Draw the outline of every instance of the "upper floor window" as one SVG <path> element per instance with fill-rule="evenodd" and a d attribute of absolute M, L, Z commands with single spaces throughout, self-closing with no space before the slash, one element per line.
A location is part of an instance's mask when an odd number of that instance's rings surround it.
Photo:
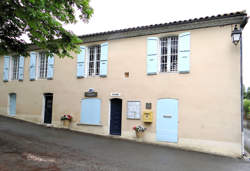
<path fill-rule="evenodd" d="M 18 80 L 19 78 L 19 57 L 18 56 L 15 56 L 11 57 L 11 79 L 14 80 Z"/>
<path fill-rule="evenodd" d="M 80 48 L 81 50 L 79 54 L 77 54 L 77 72 L 76 74 L 77 78 L 81 78 L 89 76 L 90 77 L 98 76 L 102 77 L 106 77 L 107 76 L 108 64 L 108 42 L 106 42 L 101 44 L 87 47 L 85 46 L 80 46 Z"/>
<path fill-rule="evenodd" d="M 38 64 L 39 68 L 38 66 L 39 74 L 39 78 L 42 79 L 47 79 L 48 65 L 48 58 L 44 52 L 40 52 L 39 55 L 39 66 Z"/>
<path fill-rule="evenodd" d="M 160 39 L 160 51 L 161 49 L 160 58 L 160 72 L 177 72 L 178 70 L 178 36 L 173 36 L 169 37 L 165 37 Z"/>
<path fill-rule="evenodd" d="M 99 75 L 100 73 L 100 55 L 101 49 L 100 45 L 95 46 L 89 47 L 88 63 L 87 67 L 88 65 L 88 75 L 91 76 Z"/>
<path fill-rule="evenodd" d="M 54 56 L 52 53 L 51 56 L 49 56 L 44 52 L 36 52 L 33 51 L 31 52 L 30 53 L 29 73 L 29 76 L 30 80 L 42 79 L 46 79 L 50 80 L 53 79 L 54 71 Z"/>

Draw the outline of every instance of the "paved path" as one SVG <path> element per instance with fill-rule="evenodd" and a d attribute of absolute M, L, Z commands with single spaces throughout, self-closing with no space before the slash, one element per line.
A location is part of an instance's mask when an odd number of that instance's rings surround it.
<path fill-rule="evenodd" d="M 244 131 L 244 143 L 245 149 L 249 154 L 250 152 L 250 130 L 245 128 Z"/>
<path fill-rule="evenodd" d="M 144 171 L 158 170 L 169 171 L 249 171 L 250 163 L 242 160 L 223 157 L 194 152 L 180 150 L 171 148 L 131 142 L 120 140 L 101 137 L 60 129 L 48 128 L 41 126 L 0 116 L 0 170 L 47 170 L 91 170 L 111 170 L 118 171 L 119 170 Z"/>
<path fill-rule="evenodd" d="M 250 130 L 248 126 L 247 128 L 247 121 L 250 126 L 250 121 L 248 121 L 244 120 L 244 143 L 245 149 L 250 155 Z"/>

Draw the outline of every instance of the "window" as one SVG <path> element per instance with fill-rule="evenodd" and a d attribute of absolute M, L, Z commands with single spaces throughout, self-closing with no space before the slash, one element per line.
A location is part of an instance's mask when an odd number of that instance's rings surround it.
<path fill-rule="evenodd" d="M 160 39 L 161 54 L 160 57 L 160 72 L 177 72 L 178 70 L 178 36 L 172 36 L 170 37 L 165 37 Z"/>
<path fill-rule="evenodd" d="M 96 125 L 100 125 L 100 122 L 101 100 L 96 98 L 86 98 L 88 99 L 83 99 L 81 102 L 81 118 L 80 122 L 84 124 Z"/>
<path fill-rule="evenodd" d="M 38 67 L 39 71 L 39 78 L 41 79 L 45 79 L 47 78 L 48 64 L 48 58 L 44 52 L 40 52 L 39 55 L 39 69 Z"/>
<path fill-rule="evenodd" d="M 106 77 L 107 76 L 108 66 L 108 43 L 106 42 L 101 44 L 87 47 L 85 46 L 80 46 L 81 51 L 80 52 L 77 56 L 77 75 L 76 73 L 77 78 L 90 77 L 98 76 L 102 77 Z"/>
<path fill-rule="evenodd" d="M 91 76 L 99 75 L 100 73 L 100 52 L 101 50 L 100 45 L 95 46 L 89 47 L 88 65 L 88 75 Z"/>
<path fill-rule="evenodd" d="M 18 56 L 14 56 L 10 59 L 12 59 L 11 62 L 11 79 L 14 80 L 18 80 L 19 72 L 19 57 Z"/>

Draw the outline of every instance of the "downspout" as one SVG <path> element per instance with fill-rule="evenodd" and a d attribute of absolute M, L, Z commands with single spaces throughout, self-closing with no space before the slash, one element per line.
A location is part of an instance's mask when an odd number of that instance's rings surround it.
<path fill-rule="evenodd" d="M 241 149 L 242 153 L 242 158 L 245 154 L 244 145 L 244 127 L 243 122 L 244 114 L 243 110 L 244 112 L 243 107 L 243 67 L 242 69 L 243 65 L 242 52 L 242 37 L 241 35 L 240 42 L 240 84 L 241 92 L 240 90 L 241 96 L 241 133 L 242 138 L 241 142 L 242 140 L 241 144 L 242 143 L 241 147 L 242 145 L 242 151 Z M 241 30 L 242 32 L 242 28 L 240 28 Z"/>
<path fill-rule="evenodd" d="M 244 127 L 243 123 L 244 115 L 243 98 L 244 98 L 243 85 L 243 61 L 242 46 L 243 46 L 242 43 L 242 36 L 241 34 L 240 41 L 240 84 L 241 92 L 240 90 L 241 96 L 241 127 L 242 141 L 241 139 L 242 146 L 241 144 L 242 148 L 242 156 L 243 158 L 245 154 L 244 141 Z M 244 15 L 243 21 L 240 25 L 240 30 L 243 31 L 243 29 L 247 23 L 249 17 L 245 16 Z M 243 35 L 243 32 L 242 33 Z"/>

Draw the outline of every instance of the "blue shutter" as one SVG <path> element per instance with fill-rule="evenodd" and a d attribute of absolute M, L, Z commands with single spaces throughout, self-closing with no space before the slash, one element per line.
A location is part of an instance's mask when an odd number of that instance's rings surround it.
<path fill-rule="evenodd" d="M 53 56 L 49 56 L 48 59 L 48 66 L 47 75 L 47 79 L 51 79 L 49 80 L 53 79 L 54 67 L 54 56 L 52 55 Z"/>
<path fill-rule="evenodd" d="M 181 73 L 189 73 L 190 71 L 190 33 L 188 32 L 186 32 L 179 35 L 178 57 L 178 71 Z"/>
<path fill-rule="evenodd" d="M 101 45 L 101 56 L 100 60 L 101 58 L 100 65 L 100 76 L 102 77 L 106 77 L 107 75 L 107 71 L 108 67 L 107 69 L 108 57 L 108 43 L 106 42 L 102 44 Z"/>
<path fill-rule="evenodd" d="M 30 80 L 35 80 L 36 76 L 36 56 L 37 56 L 36 52 L 30 52 L 30 66 L 29 64 L 30 72 Z"/>
<path fill-rule="evenodd" d="M 19 76 L 18 75 L 19 80 L 23 80 L 24 78 L 24 58 L 25 57 L 21 56 L 19 58 L 19 74 L 18 72 Z"/>
<path fill-rule="evenodd" d="M 9 78 L 9 70 L 10 60 L 10 56 L 4 56 L 4 64 L 3 77 L 3 81 L 7 82 Z"/>
<path fill-rule="evenodd" d="M 90 98 L 88 99 L 83 99 L 81 103 L 81 118 L 80 122 L 86 124 L 96 125 L 100 125 L 100 114 L 101 100 L 96 98 Z"/>
<path fill-rule="evenodd" d="M 157 61 L 158 53 L 158 38 L 156 37 L 149 37 L 147 40 L 147 73 L 148 75 L 152 75 L 157 74 L 158 66 L 158 59 Z"/>
<path fill-rule="evenodd" d="M 85 69 L 85 55 L 86 47 L 84 46 L 80 46 L 81 51 L 79 55 L 78 53 L 77 60 L 77 77 L 80 78 L 84 77 Z"/>

